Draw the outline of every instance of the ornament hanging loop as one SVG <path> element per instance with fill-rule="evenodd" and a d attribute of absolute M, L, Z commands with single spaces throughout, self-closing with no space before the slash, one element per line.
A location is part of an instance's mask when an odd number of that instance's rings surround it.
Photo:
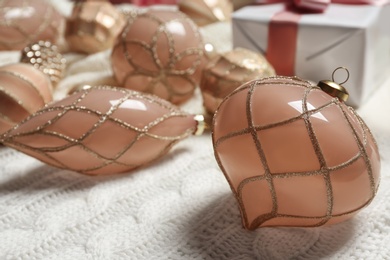
<path fill-rule="evenodd" d="M 342 82 L 336 84 L 341 85 L 347 82 L 350 76 L 349 70 L 345 67 L 341 66 L 337 68 L 333 71 L 332 76 L 332 81 L 335 82 L 334 76 L 336 72 L 337 71 L 341 69 L 343 69 L 347 74 L 347 75 L 346 79 Z"/>
<path fill-rule="evenodd" d="M 338 67 L 333 71 L 332 76 L 332 80 L 321 80 L 317 85 L 323 91 L 329 95 L 333 97 L 335 97 L 344 102 L 348 100 L 349 94 L 345 87 L 342 86 L 342 84 L 348 81 L 349 77 L 349 72 L 347 68 L 343 67 Z M 338 83 L 334 82 L 334 76 L 335 72 L 340 69 L 344 69 L 347 73 L 347 76 L 346 80 L 340 83 Z"/>

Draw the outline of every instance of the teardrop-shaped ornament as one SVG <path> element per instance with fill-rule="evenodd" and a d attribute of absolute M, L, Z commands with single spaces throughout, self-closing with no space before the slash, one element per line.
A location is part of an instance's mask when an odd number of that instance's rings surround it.
<path fill-rule="evenodd" d="M 152 95 L 125 89 L 100 86 L 80 91 L 69 96 L 64 99 L 46 106 L 1 136 L 0 141 L 5 145 L 11 147 L 56 167 L 93 175 L 125 172 L 149 163 L 161 157 L 178 141 L 196 132 L 202 125 L 195 116 L 182 111 L 177 107 L 164 100 Z"/>
<path fill-rule="evenodd" d="M 216 158 L 227 179 L 240 207 L 244 227 L 248 229 L 270 226 L 292 226 L 309 227 L 333 224 L 350 218 L 372 201 L 378 189 L 380 174 L 380 158 L 377 145 L 369 129 L 353 109 L 344 103 L 347 93 L 344 88 L 333 82 L 323 81 L 317 86 L 296 77 L 286 77 L 276 76 L 247 82 L 227 96 L 216 111 L 213 124 L 213 141 Z"/>

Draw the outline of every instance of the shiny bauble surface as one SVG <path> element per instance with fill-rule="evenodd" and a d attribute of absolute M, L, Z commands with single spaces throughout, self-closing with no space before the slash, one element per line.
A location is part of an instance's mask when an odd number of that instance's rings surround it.
<path fill-rule="evenodd" d="M 0 0 L 0 50 L 21 50 L 28 44 L 42 40 L 46 40 L 55 43 L 58 41 L 63 30 L 65 19 L 53 6 L 42 0 Z"/>
<path fill-rule="evenodd" d="M 379 184 L 380 168 L 380 158 L 375 140 L 363 121 L 352 108 L 347 106 L 337 98 L 333 98 L 317 87 L 308 82 L 295 77 L 271 77 L 246 83 L 225 98 L 214 116 L 213 141 L 216 158 L 238 201 L 244 226 L 248 229 L 269 226 L 293 226 L 308 227 L 326 225 L 343 221 L 350 218 L 371 202 L 375 195 Z"/>
<path fill-rule="evenodd" d="M 120 173 L 129 171 L 152 162 L 167 153 L 175 143 L 192 134 L 196 129 L 196 122 L 193 115 L 188 114 L 166 101 L 155 96 L 125 89 L 102 86 L 82 90 L 74 93 L 62 100 L 50 104 L 37 112 L 0 137 L 0 141 L 5 145 L 16 149 L 53 166 L 86 174 L 95 175 Z"/>
<path fill-rule="evenodd" d="M 143 92 L 154 94 L 175 104 L 181 103 L 191 98 L 197 85 L 199 84 L 201 77 L 201 73 L 204 63 L 204 45 L 201 36 L 197 27 L 189 18 L 179 11 L 163 10 L 151 10 L 139 13 L 134 12 L 127 15 L 127 24 L 118 38 L 112 53 L 111 60 L 114 73 L 116 79 L 123 87 Z"/>
<path fill-rule="evenodd" d="M 28 64 L 18 63 L 0 67 L 0 134 L 5 132 L 30 115 L 43 107 L 52 100 L 52 85 L 48 78 L 44 73 Z"/>

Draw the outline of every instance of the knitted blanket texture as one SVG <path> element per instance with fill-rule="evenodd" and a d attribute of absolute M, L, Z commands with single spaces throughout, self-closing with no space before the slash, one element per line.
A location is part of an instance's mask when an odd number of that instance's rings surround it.
<path fill-rule="evenodd" d="M 163 158 L 148 166 L 127 174 L 101 177 L 91 177 L 45 165 L 39 161 L 4 146 L 0 146 L 0 259 L 205 259 L 390 259 L 390 159 L 390 78 L 373 95 L 358 111 L 371 129 L 378 142 L 382 159 L 381 182 L 377 196 L 371 204 L 350 220 L 333 226 L 313 228 L 262 228 L 255 231 L 247 231 L 242 228 L 238 206 L 226 181 L 214 158 L 210 133 L 199 137 L 193 136 L 179 143 Z M 66 54 L 68 67 L 66 76 L 59 85 L 55 95 L 56 100 L 63 97 L 72 86 L 90 82 L 109 83 L 112 76 L 110 61 L 110 50 L 90 55 Z M 218 23 L 201 28 L 204 38 L 215 45 L 220 52 L 232 49 L 230 24 Z M 194 98 L 181 107 L 188 112 L 202 112 L 202 101 L 198 90 Z M 19 61 L 19 52 L 0 52 L 0 65 Z M 70 13 L 72 3 L 65 1 L 52 1 L 65 15 Z"/>

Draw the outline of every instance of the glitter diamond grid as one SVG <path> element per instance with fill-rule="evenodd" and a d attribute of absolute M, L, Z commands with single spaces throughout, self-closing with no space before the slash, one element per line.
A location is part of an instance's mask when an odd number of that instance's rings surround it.
<path fill-rule="evenodd" d="M 126 171 L 136 168 L 162 156 L 178 141 L 194 133 L 194 126 L 184 131 L 170 135 L 161 135 L 153 132 L 155 126 L 163 124 L 170 124 L 169 119 L 191 116 L 163 100 L 153 96 L 129 90 L 107 87 L 96 87 L 88 90 L 84 90 L 76 93 L 66 99 L 53 104 L 42 109 L 0 137 L 2 143 L 32 156 L 56 167 L 67 169 L 87 174 L 107 174 Z M 158 106 L 159 110 L 153 120 L 142 126 L 136 126 L 137 122 L 131 122 L 131 116 L 126 122 L 120 114 L 115 114 L 120 110 L 121 105 L 129 99 L 136 100 Z M 139 147 L 141 138 L 144 143 L 153 146 L 154 157 L 145 159 L 141 162 L 136 162 L 140 152 Z M 75 160 L 81 160 L 68 155 L 73 151 L 78 154 L 82 151 L 82 167 L 73 167 Z M 105 101 L 110 101 L 109 94 L 111 98 L 115 92 L 117 100 L 109 105 Z M 121 143 L 110 139 L 120 134 L 121 140 L 126 140 Z M 111 154 L 106 149 L 106 145 L 111 145 Z M 101 138 L 101 130 L 105 131 L 105 138 Z M 100 97 L 99 101 L 102 105 L 96 102 L 96 97 Z"/>
<path fill-rule="evenodd" d="M 158 14 L 129 12 L 125 14 L 128 20 L 127 24 L 113 49 L 113 57 L 116 51 L 122 52 L 128 67 L 126 75 L 118 76 L 126 70 L 119 64 L 120 68 L 116 69 L 115 60 L 113 63 L 114 72 L 119 82 L 126 87 L 139 91 L 155 94 L 173 103 L 180 103 L 192 96 L 197 85 L 200 78 L 200 68 L 202 64 L 203 56 L 203 45 L 201 37 L 195 24 L 187 17 L 183 14 L 179 13 L 173 13 L 179 17 L 164 22 L 164 18 L 159 19 Z M 190 30 L 196 39 L 197 43 L 195 42 L 190 46 L 179 52 L 179 46 L 183 49 L 183 43 L 178 41 L 172 34 L 170 27 L 178 26 L 179 24 L 183 24 L 178 28 L 182 30 Z M 148 31 L 155 30 L 150 36 L 150 42 L 139 39 L 133 35 L 135 30 L 139 30 L 140 26 L 145 25 L 141 21 L 148 25 Z M 146 66 L 141 62 L 137 62 L 134 56 L 141 54 L 145 55 L 145 61 L 151 61 L 154 66 Z M 192 59 L 191 67 L 182 67 L 181 62 L 187 59 Z M 167 16 L 163 12 L 162 17 Z"/>
<path fill-rule="evenodd" d="M 296 221 L 296 226 L 319 226 L 332 222 L 332 218 L 343 217 L 354 213 L 370 203 L 376 193 L 378 185 L 373 174 L 372 164 L 367 153 L 367 143 L 369 138 L 376 144 L 371 133 L 363 121 L 352 109 L 345 106 L 336 98 L 316 108 L 309 109 L 307 99 L 309 94 L 318 87 L 296 77 L 292 78 L 286 77 L 273 77 L 266 81 L 258 80 L 239 88 L 228 96 L 225 101 L 237 94 L 247 92 L 245 109 L 247 124 L 246 128 L 228 132 L 218 133 L 218 138 L 214 126 L 213 133 L 213 141 L 215 156 L 220 167 L 224 173 L 239 204 L 244 226 L 249 229 L 254 229 L 261 226 L 284 225 L 283 220 Z M 271 169 L 260 137 L 266 131 L 273 131 L 280 127 L 284 127 L 299 122 L 304 122 L 303 132 L 306 129 L 311 145 L 319 163 L 318 169 L 307 171 L 276 172 Z M 253 107 L 252 96 L 254 91 L 264 85 L 279 85 L 299 86 L 305 89 L 302 99 L 302 112 L 298 116 L 261 126 L 255 125 L 253 121 Z M 320 112 L 335 108 L 337 109 L 345 120 L 346 124 L 356 143 L 359 152 L 348 160 L 335 165 L 329 166 L 315 131 L 312 121 L 312 116 Z M 302 215 L 296 212 L 294 214 L 280 213 L 281 204 L 277 190 L 274 186 L 283 181 L 295 180 L 306 181 L 310 190 L 311 183 L 309 178 L 321 178 L 325 188 L 325 197 L 327 206 L 322 216 L 310 216 Z M 367 170 L 370 199 L 355 209 L 334 214 L 335 206 L 334 202 L 335 194 L 331 178 L 336 176 L 337 172 L 348 167 L 354 167 L 359 162 L 363 162 Z M 229 174 L 221 158 L 221 145 L 232 140 L 236 137 L 244 137 L 249 136 L 256 153 L 256 160 L 260 163 L 259 171 L 263 170 L 265 174 L 255 175 L 245 178 L 236 187 Z M 263 202 L 268 199 L 273 202 L 271 208 L 261 210 L 268 213 L 260 214 L 250 222 L 248 218 L 248 212 L 253 215 L 254 205 L 250 205 L 245 202 L 245 189 L 253 193 L 248 196 L 257 196 L 257 208 L 265 207 Z M 351 120 L 356 120 L 361 129 L 355 129 Z M 218 114 L 218 110 L 214 117 L 214 125 Z M 301 224 L 299 220 L 305 220 L 305 225 Z"/>

